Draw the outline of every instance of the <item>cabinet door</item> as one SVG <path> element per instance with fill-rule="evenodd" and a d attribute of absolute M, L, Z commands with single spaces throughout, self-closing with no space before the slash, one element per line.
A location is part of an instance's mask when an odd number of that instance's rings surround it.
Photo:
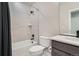
<path fill-rule="evenodd" d="M 56 49 L 53 49 L 52 54 L 52 56 L 69 56 L 69 54 L 63 52 Z"/>
<path fill-rule="evenodd" d="M 53 41 L 52 44 L 52 46 L 62 51 L 64 51 L 70 54 L 75 56 L 79 56 L 79 47 L 70 45 L 68 44 L 60 43 L 62 42 Z"/>

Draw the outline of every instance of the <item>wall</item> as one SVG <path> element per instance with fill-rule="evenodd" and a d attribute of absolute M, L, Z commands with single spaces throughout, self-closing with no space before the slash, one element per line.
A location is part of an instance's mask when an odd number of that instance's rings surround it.
<path fill-rule="evenodd" d="M 79 8 L 78 4 L 79 6 L 79 2 L 70 2 L 68 3 L 60 3 L 60 33 L 70 33 L 69 24 L 69 10 L 76 9 L 74 8 Z"/>
<path fill-rule="evenodd" d="M 59 34 L 59 19 L 58 21 L 59 15 L 59 10 L 58 9 L 59 7 L 57 2 L 43 2 L 39 3 L 35 3 L 31 6 L 33 7 L 30 7 L 26 5 L 30 3 L 9 3 L 10 10 L 11 20 L 11 30 L 12 34 L 11 32 L 12 38 L 12 42 L 16 42 L 29 39 L 31 38 L 32 33 L 34 33 L 36 37 L 35 39 L 37 40 L 38 38 L 38 33 L 39 31 L 39 35 L 46 36 L 53 36 Z M 29 14 L 30 9 L 31 10 L 34 10 L 34 15 Z M 28 27 L 28 24 L 32 24 L 33 27 L 32 28 L 34 29 L 30 30 L 32 29 Z M 30 4 L 32 4 L 31 2 Z"/>
<path fill-rule="evenodd" d="M 12 42 L 15 42 L 23 40 L 28 39 L 30 35 L 29 28 L 28 29 L 27 24 L 31 21 L 27 20 L 29 19 L 29 15 L 28 17 L 27 12 L 29 9 L 28 7 L 23 6 L 19 3 L 9 3 L 10 10 L 11 20 L 11 30 L 12 38 Z"/>
<path fill-rule="evenodd" d="M 12 36 L 12 41 L 15 42 L 29 39 L 31 38 L 31 34 L 34 33 L 37 38 L 36 39 L 38 38 L 38 29 L 39 31 L 39 35 L 46 36 L 53 36 L 59 34 L 59 32 L 62 33 L 69 33 L 70 29 L 69 31 L 69 10 L 76 8 L 79 8 L 79 5 L 78 7 L 79 3 L 78 2 L 74 3 L 76 2 L 72 3 L 74 2 L 70 3 L 72 2 L 66 3 L 60 3 L 60 7 L 59 8 L 59 3 L 55 2 L 46 2 L 34 3 L 36 4 L 32 5 L 38 9 L 40 10 L 36 10 L 35 8 L 28 7 L 27 5 L 28 3 L 19 4 L 17 3 L 10 3 L 12 2 L 9 3 L 11 18 L 11 28 L 12 34 L 11 32 Z M 31 9 L 35 11 L 35 15 L 31 15 L 29 14 L 29 10 L 31 10 Z M 31 30 L 28 26 L 28 24 L 33 24 L 33 28 L 31 33 Z M 32 4 L 31 2 L 30 4 Z M 39 24 L 39 28 L 38 27 Z M 39 20 L 39 23 L 38 22 Z"/>
<path fill-rule="evenodd" d="M 36 38 L 35 39 L 38 37 L 38 30 L 37 27 L 38 29 L 37 24 L 38 26 L 37 19 L 37 15 L 32 15 L 30 14 L 30 10 L 34 8 L 32 8 L 28 5 L 32 5 L 32 3 L 20 3 L 16 2 L 14 3 L 9 3 L 10 10 L 11 20 L 11 30 L 12 42 L 16 42 L 24 40 L 31 39 L 32 32 L 34 32 Z M 33 27 L 31 28 L 27 25 L 32 24 Z M 32 30 L 32 28 L 33 28 L 33 29 Z"/>
<path fill-rule="evenodd" d="M 38 3 L 39 11 L 40 9 L 39 14 L 39 35 L 46 36 L 50 36 L 48 37 L 54 36 L 58 34 L 59 34 L 59 19 L 58 21 L 59 17 L 59 6 L 57 2 L 44 2 L 42 3 Z"/>

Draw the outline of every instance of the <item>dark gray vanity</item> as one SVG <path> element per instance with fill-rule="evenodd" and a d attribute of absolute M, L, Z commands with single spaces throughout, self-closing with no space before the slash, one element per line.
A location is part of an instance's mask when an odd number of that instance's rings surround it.
<path fill-rule="evenodd" d="M 64 37 L 60 36 L 61 37 L 63 38 L 60 38 L 56 37 L 52 38 L 51 42 L 52 40 L 51 44 L 52 42 L 52 53 L 51 51 L 52 56 L 79 56 L 79 42 L 78 44 L 79 40 L 78 39 L 79 39 L 78 37 L 77 40 L 76 42 L 76 38 L 75 40 L 76 36 L 74 39 L 74 37 L 64 38 L 65 36 Z M 71 42 L 66 42 L 69 41 Z M 67 36 L 66 35 L 66 37 L 67 37 Z M 71 38 L 71 39 L 70 40 L 70 38 Z M 66 40 L 66 41 L 65 42 L 65 40 Z"/>

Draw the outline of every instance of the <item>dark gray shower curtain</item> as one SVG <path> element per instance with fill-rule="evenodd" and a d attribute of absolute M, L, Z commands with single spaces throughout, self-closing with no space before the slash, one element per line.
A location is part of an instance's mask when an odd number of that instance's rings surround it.
<path fill-rule="evenodd" d="M 11 56 L 12 55 L 11 42 L 11 38 L 10 25 L 10 16 L 9 9 L 8 2 L 0 2 L 0 56 Z"/>

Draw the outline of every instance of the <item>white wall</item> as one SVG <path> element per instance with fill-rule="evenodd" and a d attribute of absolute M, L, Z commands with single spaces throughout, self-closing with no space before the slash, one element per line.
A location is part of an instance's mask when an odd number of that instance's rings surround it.
<path fill-rule="evenodd" d="M 67 3 L 60 3 L 60 33 L 70 33 L 69 24 L 69 10 L 76 9 L 74 8 L 79 8 L 79 2 L 71 2 Z"/>
<path fill-rule="evenodd" d="M 31 34 L 34 33 L 36 37 L 35 39 L 37 40 L 38 38 L 38 29 L 39 31 L 39 35 L 46 36 L 53 36 L 59 34 L 59 19 L 58 21 L 59 16 L 59 12 L 58 7 L 59 7 L 57 2 L 43 2 L 39 3 L 34 3 L 32 7 L 30 7 L 26 5 L 29 3 L 9 3 L 10 10 L 11 20 L 11 26 L 12 38 L 12 42 L 14 42 L 30 39 L 31 38 Z M 28 26 L 28 24 L 32 24 L 33 28 L 31 33 L 31 30 Z M 29 14 L 30 10 L 34 10 L 34 12 L 35 10 L 34 15 Z M 35 9 L 36 8 L 39 9 L 39 11 L 38 11 Z M 33 7 L 34 7 L 36 7 L 34 9 Z M 39 24 L 39 29 L 38 27 Z"/>
<path fill-rule="evenodd" d="M 11 30 L 12 38 L 12 42 L 15 42 L 23 40 L 28 39 L 30 35 L 29 28 L 27 26 L 28 23 L 30 22 L 29 17 L 27 14 L 27 10 L 28 12 L 29 8 L 25 6 L 23 6 L 19 3 L 9 3 L 10 10 L 11 20 Z"/>
<path fill-rule="evenodd" d="M 38 35 L 38 31 L 39 29 L 39 35 L 46 36 L 53 36 L 59 34 L 59 32 L 62 33 L 68 33 L 69 31 L 69 10 L 76 8 L 79 8 L 79 3 L 75 2 L 77 3 L 70 3 L 72 2 L 68 3 L 61 3 L 59 8 L 59 3 L 55 2 L 39 2 L 41 3 L 37 2 L 39 3 L 34 3 L 36 4 L 32 5 L 38 9 L 40 10 L 38 11 L 32 7 L 32 8 L 27 6 L 28 3 L 19 4 L 17 3 L 9 3 L 9 5 L 11 13 L 11 25 L 12 37 L 12 41 L 15 42 L 28 39 L 32 38 L 30 37 L 32 33 L 34 33 L 36 37 L 37 40 Z M 34 10 L 35 11 L 35 15 L 30 15 L 29 13 L 30 9 Z M 28 28 L 28 24 L 33 24 L 33 28 L 31 33 L 31 31 L 29 27 Z M 39 28 L 38 29 L 38 24 L 39 24 Z M 38 22 L 39 19 L 39 23 Z"/>
<path fill-rule="evenodd" d="M 46 36 L 53 36 L 59 34 L 59 19 L 58 21 L 59 15 L 59 9 L 58 11 L 59 7 L 59 6 L 57 2 L 44 2 L 42 3 L 38 3 L 39 9 L 40 10 L 39 17 L 39 35 Z"/>
<path fill-rule="evenodd" d="M 24 40 L 31 39 L 32 32 L 34 32 L 36 38 L 35 39 L 38 37 L 38 28 L 37 30 L 38 26 L 37 28 L 38 23 L 36 22 L 38 22 L 37 17 L 37 15 L 31 15 L 30 13 L 31 8 L 32 9 L 34 9 L 29 6 L 28 7 L 28 3 L 20 3 L 16 2 L 14 3 L 9 3 L 10 10 L 11 20 L 11 32 L 12 38 L 12 42 L 15 42 Z M 33 29 L 29 28 L 28 24 L 32 24 L 33 28 L 32 26 Z M 31 4 L 33 3 L 29 3 L 29 5 Z"/>

